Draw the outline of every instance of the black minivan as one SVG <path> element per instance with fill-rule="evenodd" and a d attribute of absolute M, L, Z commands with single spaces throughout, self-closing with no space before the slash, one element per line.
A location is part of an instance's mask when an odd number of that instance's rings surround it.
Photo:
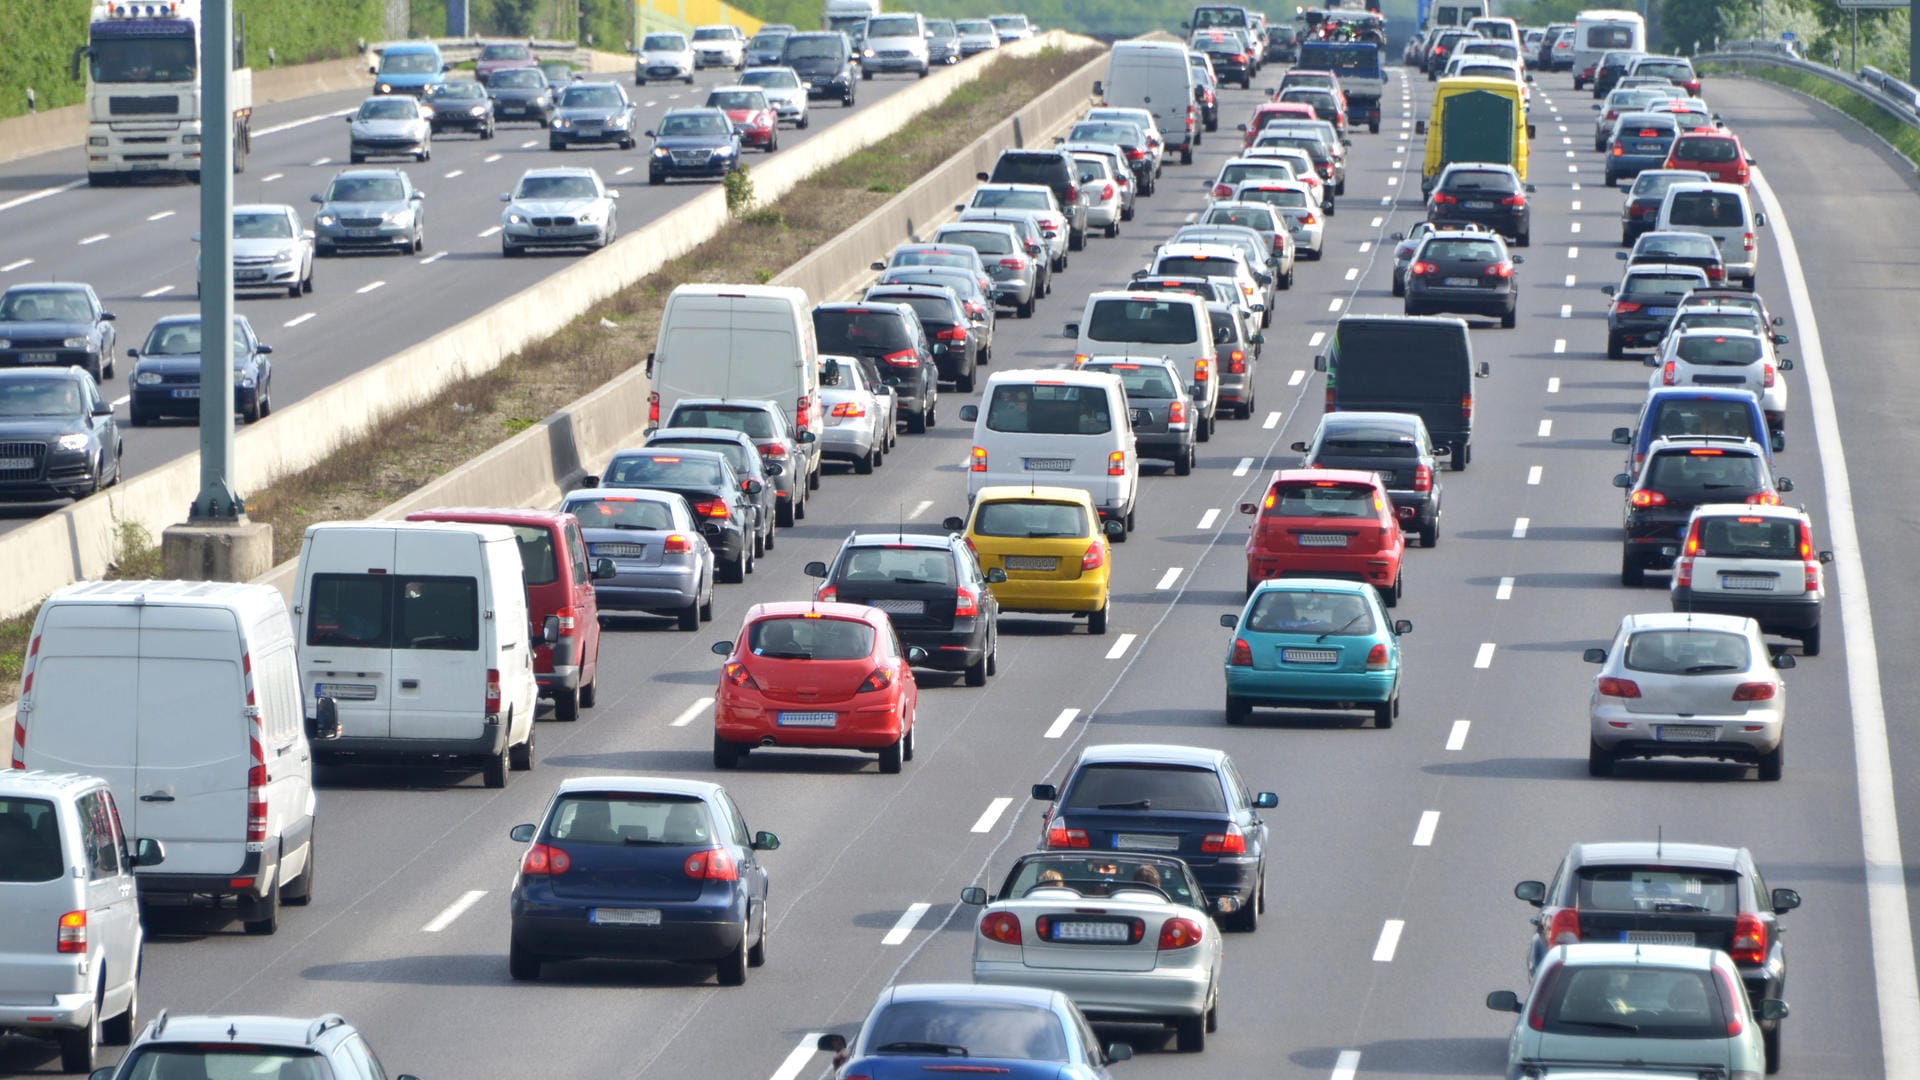
<path fill-rule="evenodd" d="M 1326 411 L 1366 411 L 1414 413 L 1422 418 L 1435 444 L 1448 446 L 1451 469 L 1461 471 L 1470 463 L 1474 408 L 1473 379 L 1490 375 L 1488 364 L 1473 362 L 1467 324 L 1459 318 L 1427 316 L 1349 316 L 1340 319 L 1328 348 L 1315 358 L 1315 370 L 1325 373 Z"/>
<path fill-rule="evenodd" d="M 795 71 L 806 88 L 809 99 L 838 98 L 843 107 L 851 108 L 855 103 L 855 87 L 857 80 L 854 73 L 851 46 L 845 34 L 835 31 L 790 34 L 784 43 L 782 63 Z"/>

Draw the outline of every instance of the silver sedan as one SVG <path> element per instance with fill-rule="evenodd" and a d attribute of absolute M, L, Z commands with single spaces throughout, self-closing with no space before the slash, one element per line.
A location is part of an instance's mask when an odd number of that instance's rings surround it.
<path fill-rule="evenodd" d="M 789 124 L 798 129 L 805 129 L 809 126 L 808 95 L 804 83 L 791 68 L 776 66 L 750 68 L 742 73 L 738 81 L 740 85 L 752 86 L 761 89 L 776 113 L 779 122 Z"/>
<path fill-rule="evenodd" d="M 894 431 L 894 396 L 883 386 L 870 386 L 865 370 L 857 357 L 824 355 L 819 358 L 821 403 L 826 419 L 820 442 L 823 459 L 850 462 L 857 474 L 869 474 L 882 463 L 888 446 L 888 435 Z"/>
<path fill-rule="evenodd" d="M 559 509 L 577 516 L 592 561 L 595 593 L 601 615 L 654 614 L 677 618 L 679 629 L 692 631 L 712 618 L 715 575 L 715 556 L 684 497 L 670 492 L 625 488 L 578 490 L 566 494 Z"/>
<path fill-rule="evenodd" d="M 313 287 L 314 232 L 306 228 L 293 207 L 279 204 L 235 205 L 233 213 L 232 253 L 234 290 L 284 290 L 293 298 L 311 292 Z M 198 278 L 199 260 L 196 256 L 196 283 Z"/>
<path fill-rule="evenodd" d="M 420 162 L 430 160 L 432 146 L 431 107 L 411 96 L 395 94 L 366 98 L 355 113 L 345 118 L 350 127 L 350 161 L 358 165 L 371 157 L 409 156 Z"/>
<path fill-rule="evenodd" d="M 502 216 L 502 255 L 513 257 L 532 247 L 605 248 L 618 236 L 617 201 L 621 192 L 607 187 L 593 168 L 545 168 L 526 171 L 513 192 L 501 194 L 501 200 L 508 204 Z"/>

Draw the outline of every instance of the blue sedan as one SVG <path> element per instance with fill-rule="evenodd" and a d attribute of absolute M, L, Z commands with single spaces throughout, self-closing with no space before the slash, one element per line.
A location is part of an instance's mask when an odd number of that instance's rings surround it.
<path fill-rule="evenodd" d="M 1088 1022 L 1069 998 L 1057 990 L 976 984 L 898 984 L 882 991 L 852 1044 L 838 1033 L 820 1036 L 818 1048 L 833 1053 L 839 1079 L 902 1080 L 949 1072 L 989 1074 L 1009 1080 L 1111 1080 L 1107 1064 L 1132 1058 L 1128 1044 L 1087 1045 Z"/>
<path fill-rule="evenodd" d="M 198 420 L 200 415 L 201 375 L 201 328 L 199 315 L 178 315 L 161 318 L 152 328 L 142 349 L 127 349 L 126 356 L 136 360 L 130 393 L 130 418 L 133 426 L 144 426 L 162 417 Z M 259 341 L 247 317 L 235 315 L 233 333 L 233 380 L 234 410 L 249 424 L 271 413 L 271 347 Z"/>
<path fill-rule="evenodd" d="M 1235 632 L 1225 663 L 1227 723 L 1240 724 L 1249 719 L 1254 706 L 1300 709 L 1372 710 L 1376 728 L 1389 728 L 1399 711 L 1401 664 L 1399 637 L 1413 630 L 1409 620 L 1389 621 L 1376 591 L 1361 583 L 1329 579 L 1291 578 L 1260 582 L 1239 615 L 1223 614 L 1220 623 Z"/>
<path fill-rule="evenodd" d="M 540 824 L 516 825 L 509 834 L 516 841 L 529 844 L 510 892 L 511 930 L 509 972 L 514 980 L 536 980 L 547 962 L 588 958 L 632 959 L 713 964 L 721 985 L 744 985 L 748 968 L 763 965 L 766 956 L 768 875 L 757 854 L 780 846 L 772 832 L 749 833 L 736 805 L 720 786 L 705 782 L 631 776 L 599 776 L 565 780 L 551 800 Z"/>

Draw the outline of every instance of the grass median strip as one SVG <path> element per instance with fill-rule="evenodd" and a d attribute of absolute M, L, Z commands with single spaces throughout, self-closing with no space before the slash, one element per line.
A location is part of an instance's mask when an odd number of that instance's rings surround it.
<path fill-rule="evenodd" d="M 306 526 L 317 521 L 365 518 L 536 423 L 643 361 L 655 344 L 661 307 L 672 288 L 686 282 L 765 282 L 849 227 L 1085 63 L 1089 54 L 1051 49 L 1023 58 L 1000 57 L 991 76 L 963 85 L 900 132 L 811 176 L 778 201 L 764 206 L 744 205 L 725 232 L 595 306 L 557 334 L 529 347 L 486 374 L 450 384 L 436 399 L 388 419 L 380 430 L 344 447 L 312 467 L 247 496 L 251 518 L 274 525 L 276 563 L 296 557 Z M 35 612 L 0 623 L 0 705 L 17 698 L 19 673 Z M 152 549 L 152 567 L 132 556 L 117 560 L 123 577 L 157 577 L 158 549 Z M 123 551 L 149 550 L 131 545 L 122 537 Z"/>

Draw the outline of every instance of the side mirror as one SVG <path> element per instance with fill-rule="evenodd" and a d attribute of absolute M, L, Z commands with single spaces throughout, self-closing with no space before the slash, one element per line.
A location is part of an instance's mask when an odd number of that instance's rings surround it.
<path fill-rule="evenodd" d="M 532 842 L 537 831 L 537 825 L 529 823 L 522 823 L 511 828 L 509 833 L 510 839 L 522 843 Z"/>
<path fill-rule="evenodd" d="M 1415 124 L 1415 133 L 1421 135 L 1426 135 L 1428 128 L 1428 122 L 1424 120 L 1417 120 Z"/>
<path fill-rule="evenodd" d="M 1115 1042 L 1107 1045 L 1104 1050 L 1107 1061 L 1113 1063 L 1131 1060 L 1133 1056 L 1133 1049 L 1130 1044 L 1123 1042 Z"/>
<path fill-rule="evenodd" d="M 583 488 L 596 488 L 601 486 L 601 480 L 599 476 L 595 474 L 587 474 L 578 481 L 579 485 Z"/>
<path fill-rule="evenodd" d="M 342 118 L 344 122 L 351 124 L 358 118 L 353 115 L 349 115 Z"/>
<path fill-rule="evenodd" d="M 1222 613 L 1219 618 L 1220 625 L 1225 628 L 1232 629 L 1237 629 L 1239 622 L 1239 615 L 1232 613 Z"/>
<path fill-rule="evenodd" d="M 330 741 L 340 737 L 341 729 L 337 702 L 329 697 L 321 697 L 317 703 L 314 718 L 309 722 L 309 739 L 320 741 Z"/>
<path fill-rule="evenodd" d="M 1581 655 L 1586 663 L 1601 664 L 1607 660 L 1607 651 L 1603 648 L 1586 648 Z"/>
<path fill-rule="evenodd" d="M 998 584 L 1005 583 L 1008 579 L 1005 569 L 994 567 L 985 572 L 986 581 L 990 584 Z"/>
<path fill-rule="evenodd" d="M 1601 286 L 1599 290 L 1605 295 L 1611 297 L 1616 294 L 1617 288 L 1615 284 L 1606 284 Z"/>
<path fill-rule="evenodd" d="M 1631 434 L 1630 429 L 1623 427 L 1613 428 L 1611 435 L 1611 443 L 1618 445 L 1631 445 Z"/>
<path fill-rule="evenodd" d="M 1776 333 L 1772 335 L 1772 342 L 1777 345 L 1785 345 L 1790 343 L 1790 337 L 1783 333 Z"/>
<path fill-rule="evenodd" d="M 1195 383 L 1187 388 L 1188 395 L 1191 400 L 1197 401 L 1206 397 L 1208 384 L 1204 383 Z"/>
<path fill-rule="evenodd" d="M 409 201 L 424 201 L 426 194 L 424 191 L 419 191 L 415 190 L 409 197 Z"/>
<path fill-rule="evenodd" d="M 1296 441 L 1290 444 L 1290 449 L 1295 452 L 1300 453 L 1307 453 L 1309 446 L 1306 441 Z"/>
<path fill-rule="evenodd" d="M 1758 163 L 1757 159 L 1749 155 L 1745 158 L 1748 165 L 1757 165 Z M 1756 215 L 1756 220 L 1758 224 L 1758 219 L 1760 215 Z"/>
<path fill-rule="evenodd" d="M 369 65 L 368 69 L 369 75 L 378 75 L 378 68 L 374 65 Z"/>
<path fill-rule="evenodd" d="M 978 181 L 985 182 L 989 182 L 989 174 L 986 172 L 976 172 L 976 178 Z"/>
<path fill-rule="evenodd" d="M 987 891 L 983 888 L 976 886 L 970 886 L 962 889 L 960 893 L 961 903 L 976 906 L 984 906 L 989 900 Z"/>
<path fill-rule="evenodd" d="M 1405 635 L 1413 632 L 1414 626 L 1411 620 L 1401 619 L 1393 622 L 1393 628 L 1396 635 Z"/>
<path fill-rule="evenodd" d="M 311 195 L 309 201 L 315 204 L 324 204 L 324 200 L 321 194 L 316 193 Z"/>
<path fill-rule="evenodd" d="M 1788 477 L 1783 476 L 1777 479 L 1775 484 L 1776 490 L 1783 493 L 1794 491 L 1794 482 Z"/>
<path fill-rule="evenodd" d="M 543 643 L 550 645 L 556 643 L 560 635 L 561 626 L 559 617 L 555 615 L 548 615 L 543 619 L 540 636 Z"/>
<path fill-rule="evenodd" d="M 273 348 L 269 345 L 261 344 L 256 347 L 256 352 L 261 355 L 267 355 L 273 353 Z"/>
<path fill-rule="evenodd" d="M 1530 122 L 1526 126 L 1529 140 L 1533 140 L 1537 138 L 1536 125 Z M 1530 193 L 1534 190 L 1532 185 L 1528 185 L 1527 189 Z"/>
<path fill-rule="evenodd" d="M 1257 346 L 1263 346 L 1266 340 L 1263 332 L 1256 331 L 1249 339 L 1249 342 Z"/>
<path fill-rule="evenodd" d="M 1525 255 L 1513 254 L 1511 257 L 1511 262 L 1517 265 L 1524 264 L 1526 260 Z"/>
<path fill-rule="evenodd" d="M 784 474 L 786 468 L 781 463 L 775 462 L 766 462 L 761 466 L 763 474 L 769 477 L 776 477 Z"/>
<path fill-rule="evenodd" d="M 1790 371 L 1794 369 L 1794 363 L 1791 358 L 1781 357 L 1778 363 L 1778 370 L 1783 371 Z"/>
<path fill-rule="evenodd" d="M 130 347 L 124 350 L 127 357 L 131 359 L 136 359 L 141 355 L 140 350 L 136 347 Z"/>
<path fill-rule="evenodd" d="M 1390 235 L 1390 240 L 1397 244 L 1404 241 L 1407 235 L 1403 232 L 1395 232 Z"/>
<path fill-rule="evenodd" d="M 1262 791 L 1254 795 L 1253 806 L 1258 809 L 1272 809 L 1278 807 L 1278 798 L 1277 793 L 1269 791 Z"/>
<path fill-rule="evenodd" d="M 99 317 L 101 321 L 110 322 L 116 321 L 117 317 L 113 312 L 102 312 Z M 311 238 L 310 230 L 306 235 Z"/>
<path fill-rule="evenodd" d="M 1063 325 L 1063 336 L 1070 338 L 1078 338 L 1080 331 L 1080 324 L 1076 322 L 1068 322 Z"/>
<path fill-rule="evenodd" d="M 1802 902 L 1800 895 L 1795 890 L 1787 888 L 1776 888 L 1771 891 L 1771 901 L 1775 914 L 1781 914 L 1799 908 Z"/>
<path fill-rule="evenodd" d="M 511 202 L 511 194 L 502 192 L 499 196 L 499 200 L 504 203 Z"/>
<path fill-rule="evenodd" d="M 643 132 L 643 136 L 650 138 L 657 138 L 655 131 L 650 129 Z"/>
<path fill-rule="evenodd" d="M 782 842 L 776 834 L 766 831 L 755 832 L 751 845 L 751 849 L 759 851 L 768 851 L 777 850 Z"/>
<path fill-rule="evenodd" d="M 1617 473 L 1612 479 L 1612 485 L 1621 489 L 1631 488 L 1632 480 L 1628 473 Z"/>
<path fill-rule="evenodd" d="M 806 576 L 823 579 L 827 577 L 828 569 L 824 561 L 815 560 L 805 564 L 803 572 Z"/>
<path fill-rule="evenodd" d="M 1238 512 L 1245 515 L 1251 515 L 1256 513 L 1257 507 L 1256 503 L 1252 502 L 1241 502 L 1238 506 Z"/>
<path fill-rule="evenodd" d="M 844 1036 L 837 1034 L 830 1033 L 821 1035 L 816 1042 L 816 1049 L 838 1055 L 846 1050 L 848 1043 Z"/>
<path fill-rule="evenodd" d="M 969 207 L 965 204 L 954 204 L 953 208 L 956 213 L 964 213 Z"/>
<path fill-rule="evenodd" d="M 1236 125 L 1236 130 L 1243 132 L 1249 131 L 1248 125 L 1243 123 Z"/>
<path fill-rule="evenodd" d="M 709 647 L 712 653 L 723 657 L 731 655 L 733 650 L 733 643 L 730 641 L 719 641 L 714 643 Z"/>
<path fill-rule="evenodd" d="M 979 417 L 979 410 L 977 405 L 970 404 L 961 406 L 958 415 L 960 420 L 971 423 L 977 421 Z"/>
<path fill-rule="evenodd" d="M 1489 993 L 1485 999 L 1486 1007 L 1491 1010 L 1519 1014 L 1522 1008 L 1519 998 L 1513 991 L 1503 990 Z"/>
<path fill-rule="evenodd" d="M 743 487 L 744 492 L 750 496 L 758 496 L 764 489 L 764 485 L 758 480 L 750 479 L 744 482 Z"/>
<path fill-rule="evenodd" d="M 882 261 L 875 261 L 870 264 L 870 269 L 874 271 L 884 271 L 888 268 L 886 263 Z"/>
<path fill-rule="evenodd" d="M 1651 355 L 1643 358 L 1643 366 L 1651 368 L 1656 368 L 1660 366 L 1660 362 L 1657 355 Z"/>
<path fill-rule="evenodd" d="M 1759 1003 L 1758 1018 L 1763 1021 L 1776 1021 L 1786 1018 L 1789 1013 L 1789 1008 L 1786 1002 L 1778 999 L 1766 999 Z"/>
<path fill-rule="evenodd" d="M 918 665 L 925 663 L 930 656 L 925 648 L 918 646 L 909 646 L 906 651 L 906 657 L 909 664 Z"/>
<path fill-rule="evenodd" d="M 1092 92 L 1095 97 L 1104 96 L 1104 85 L 1102 81 L 1095 81 L 1092 86 Z"/>
<path fill-rule="evenodd" d="M 1765 227 L 1768 223 L 1765 212 L 1757 212 L 1755 215 L 1755 222 L 1756 226 Z"/>
<path fill-rule="evenodd" d="M 963 531 L 965 527 L 965 522 L 963 518 L 956 516 L 950 516 L 943 519 L 942 524 L 942 528 L 949 532 L 957 533 Z"/>
<path fill-rule="evenodd" d="M 1536 880 L 1528 880 L 1517 883 L 1512 891 L 1515 897 L 1536 906 L 1543 906 L 1546 891 L 1544 883 Z"/>
<path fill-rule="evenodd" d="M 136 843 L 132 862 L 135 867 L 149 867 L 159 865 L 165 861 L 165 848 L 161 841 L 150 838 L 141 838 Z M 1793 899 L 1797 906 L 1798 900 L 1797 894 Z M 1778 892 L 1787 890 L 1775 890 Z"/>
<path fill-rule="evenodd" d="M 1616 260 L 1623 261 L 1630 261 L 1630 253 L 1626 251 L 1617 250 L 1613 253 Z"/>
<path fill-rule="evenodd" d="M 1794 670 L 1797 666 L 1797 660 L 1792 654 L 1780 653 L 1772 656 L 1772 663 L 1776 670 Z"/>
<path fill-rule="evenodd" d="M 1825 564 L 1831 564 L 1834 560 L 1834 552 L 1830 550 L 1822 550 L 1817 553 L 1817 558 L 1820 563 Z"/>
<path fill-rule="evenodd" d="M 1050 802 L 1056 801 L 1058 797 L 1058 790 L 1053 784 L 1033 784 L 1030 790 L 1031 798 L 1037 801 Z"/>
<path fill-rule="evenodd" d="M 590 570 L 590 580 L 606 580 L 615 576 L 617 572 L 616 566 L 612 559 L 604 557 L 595 561 Z"/>
<path fill-rule="evenodd" d="M 1481 361 L 1474 375 L 1479 378 L 1488 378 L 1491 374 L 1490 363 L 1485 361 Z"/>
<path fill-rule="evenodd" d="M 1103 522 L 1103 531 L 1109 537 L 1117 538 L 1123 536 L 1125 532 L 1125 523 L 1117 519 L 1108 519 Z"/>
<path fill-rule="evenodd" d="M 1314 371 L 1323 373 L 1328 371 L 1328 359 L 1323 355 L 1317 355 L 1314 360 Z"/>

